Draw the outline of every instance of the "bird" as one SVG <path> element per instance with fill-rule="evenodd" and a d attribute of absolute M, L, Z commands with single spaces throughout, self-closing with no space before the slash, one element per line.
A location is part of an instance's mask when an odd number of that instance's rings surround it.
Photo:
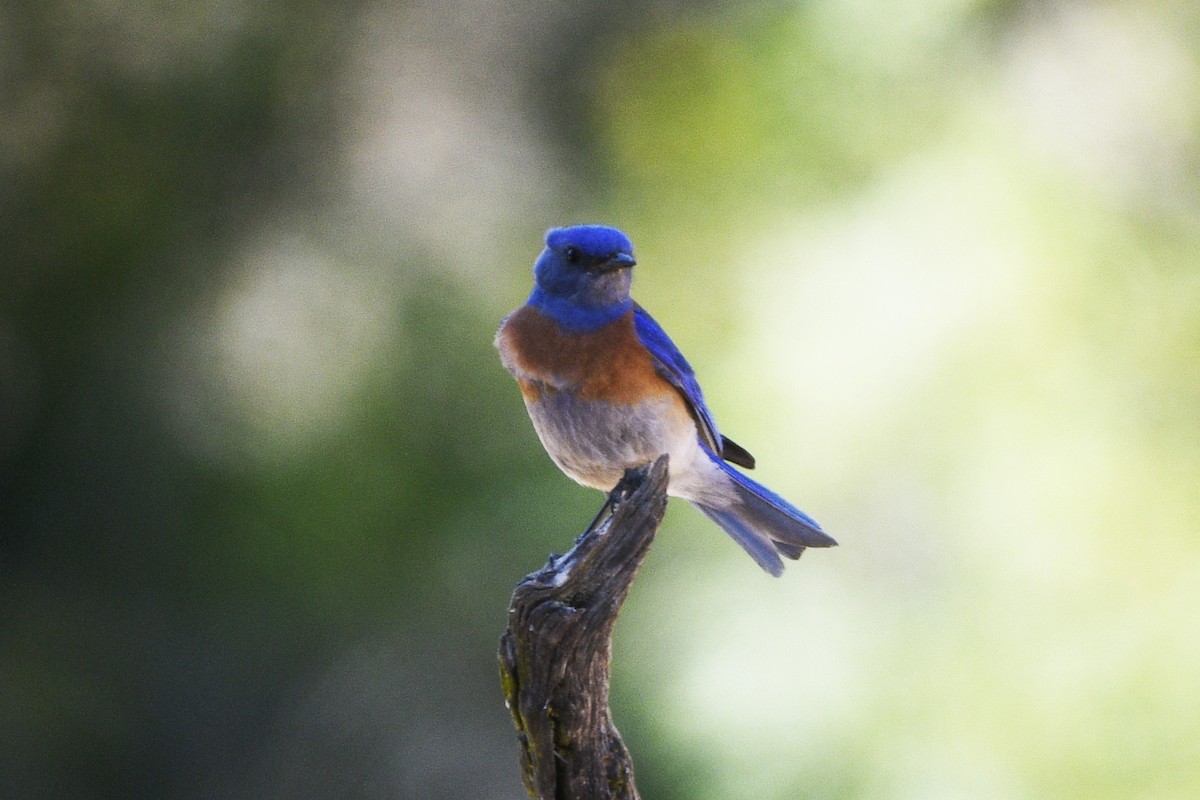
<path fill-rule="evenodd" d="M 837 545 L 810 516 L 734 467 L 755 468 L 755 459 L 746 449 L 721 434 L 704 398 L 694 370 L 658 322 L 631 297 L 632 269 L 637 264 L 630 238 L 616 228 L 599 225 L 579 225 L 548 230 L 544 248 L 534 263 L 534 286 L 525 304 L 504 318 L 494 338 L 502 364 L 516 380 L 535 431 L 552 461 L 576 483 L 609 493 L 627 470 L 669 455 L 668 495 L 687 500 L 724 530 L 770 575 L 780 576 L 785 568 L 780 556 L 797 560 L 806 548 Z"/>

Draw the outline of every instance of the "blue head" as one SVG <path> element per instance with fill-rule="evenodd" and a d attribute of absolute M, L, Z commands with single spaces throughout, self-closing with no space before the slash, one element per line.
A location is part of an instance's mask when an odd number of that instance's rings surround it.
<path fill-rule="evenodd" d="M 534 265 L 535 287 L 528 302 L 565 326 L 578 330 L 593 330 L 627 313 L 632 307 L 630 292 L 632 276 L 630 268 L 636 263 L 631 242 L 620 230 L 602 226 L 587 225 L 550 230 L 546 236 L 546 247 Z"/>

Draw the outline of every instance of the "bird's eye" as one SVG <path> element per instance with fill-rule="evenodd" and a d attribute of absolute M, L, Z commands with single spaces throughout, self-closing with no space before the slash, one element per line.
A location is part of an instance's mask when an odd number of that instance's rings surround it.
<path fill-rule="evenodd" d="M 566 260 L 571 264 L 578 264 L 580 260 L 580 251 L 575 246 L 569 246 L 565 249 L 564 253 Z"/>

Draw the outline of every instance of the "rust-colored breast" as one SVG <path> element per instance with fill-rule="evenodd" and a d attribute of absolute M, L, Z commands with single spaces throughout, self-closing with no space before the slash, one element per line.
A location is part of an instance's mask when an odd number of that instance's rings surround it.
<path fill-rule="evenodd" d="M 572 390 L 582 399 L 600 400 L 612 403 L 633 403 L 649 398 L 677 394 L 677 390 L 657 373 L 650 355 L 638 340 L 632 312 L 593 332 L 577 333 L 567 330 L 536 309 L 526 306 L 510 315 L 498 333 L 496 341 L 505 365 L 516 377 L 527 400 L 536 400 L 546 391 Z"/>

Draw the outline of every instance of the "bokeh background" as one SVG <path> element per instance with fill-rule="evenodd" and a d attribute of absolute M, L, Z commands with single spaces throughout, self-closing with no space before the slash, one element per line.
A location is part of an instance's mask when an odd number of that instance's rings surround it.
<path fill-rule="evenodd" d="M 622 226 L 638 246 L 635 292 L 694 361 L 721 426 L 759 457 L 758 477 L 821 520 L 842 547 L 810 554 L 773 581 L 692 508 L 673 507 L 618 625 L 613 705 L 647 798 L 1197 798 L 1200 787 L 1200 6 L 1187 0 L 1025 3 L 978 0 L 591 3 L 38 0 L 0 9 L 0 795 L 13 798 L 521 798 L 515 737 L 501 699 L 494 655 L 512 586 L 586 526 L 602 498 L 563 479 L 543 454 L 490 341 L 502 316 L 523 301 L 545 228 L 585 220 Z"/>

